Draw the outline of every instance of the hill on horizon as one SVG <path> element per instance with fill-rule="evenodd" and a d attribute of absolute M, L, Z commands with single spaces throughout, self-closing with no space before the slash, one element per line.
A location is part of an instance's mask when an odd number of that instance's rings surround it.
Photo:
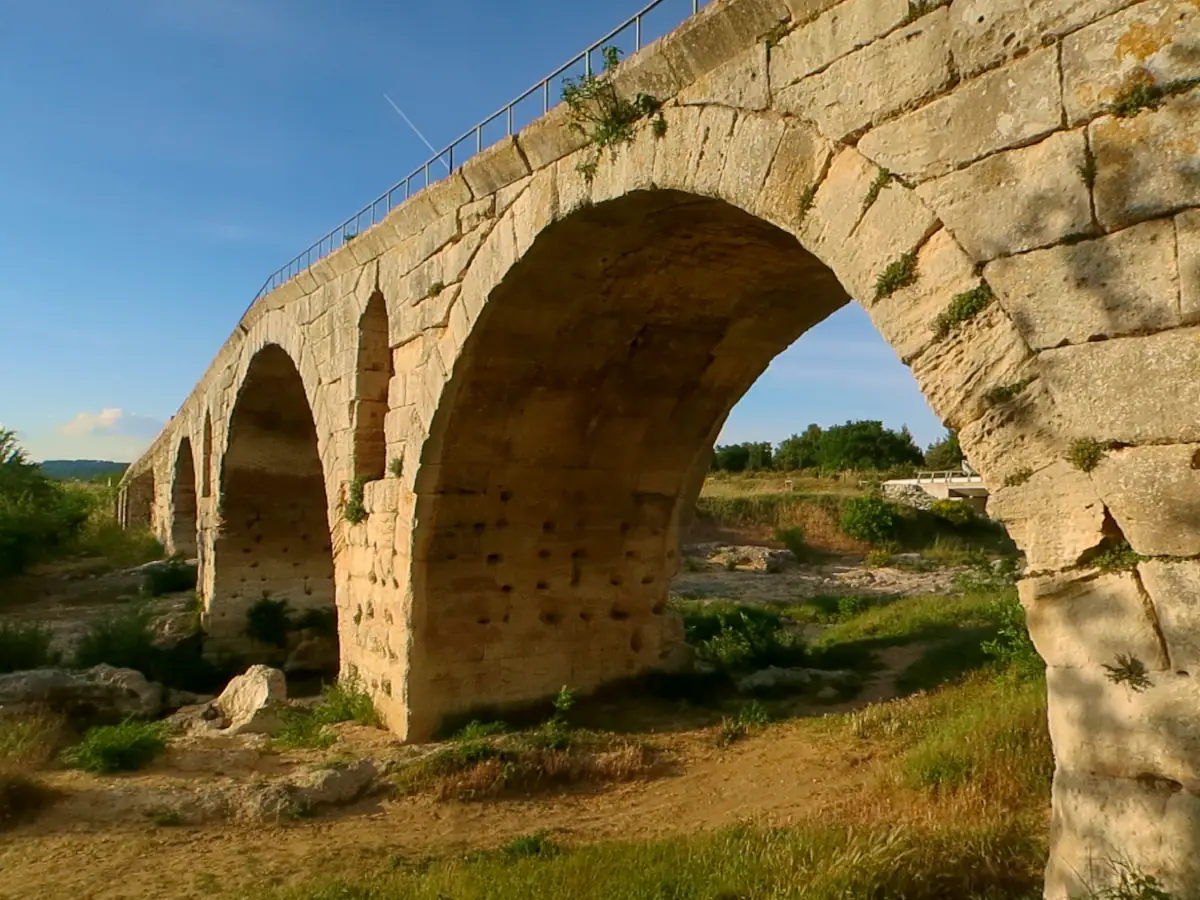
<path fill-rule="evenodd" d="M 129 463 L 97 460 L 46 460 L 38 464 L 48 477 L 58 480 L 82 480 L 86 481 L 109 476 L 120 477 L 128 467 Z"/>

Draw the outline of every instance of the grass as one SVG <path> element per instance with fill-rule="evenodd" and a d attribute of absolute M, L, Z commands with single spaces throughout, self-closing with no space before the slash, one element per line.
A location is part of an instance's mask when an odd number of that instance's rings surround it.
<path fill-rule="evenodd" d="M 278 750 L 326 749 L 334 745 L 338 739 L 336 734 L 326 728 L 327 722 L 313 710 L 293 707 L 285 707 L 280 711 L 281 726 L 270 742 Z"/>
<path fill-rule="evenodd" d="M 334 685 L 325 687 L 322 691 L 323 702 L 314 712 L 315 717 L 322 725 L 350 721 L 369 727 L 382 727 L 382 721 L 374 705 L 372 698 L 356 679 L 351 677 L 339 679 Z"/>
<path fill-rule="evenodd" d="M 813 825 L 778 829 L 738 826 L 692 836 L 645 842 L 614 842 L 518 857 L 503 853 L 447 860 L 405 871 L 390 871 L 365 884 L 332 883 L 273 894 L 272 900 L 446 900 L 561 900 L 737 900 L 769 897 L 778 900 L 844 900 L 848 898 L 886 898 L 890 900 L 1000 900 L 1032 900 L 1040 895 L 1044 843 L 1018 824 L 992 821 L 981 824 L 919 827 Z"/>
<path fill-rule="evenodd" d="M 350 482 L 344 507 L 344 518 L 349 524 L 354 525 L 362 523 L 368 516 L 368 512 L 365 506 L 365 486 L 371 480 L 366 476 L 359 476 Z"/>
<path fill-rule="evenodd" d="M 1081 472 L 1088 473 L 1094 470 L 1107 455 L 1111 448 L 1111 444 L 1093 439 L 1078 439 L 1072 443 L 1068 449 L 1067 461 Z"/>
<path fill-rule="evenodd" d="M 142 722 L 129 720 L 117 725 L 96 727 L 89 730 L 81 742 L 70 748 L 63 754 L 63 760 L 71 767 L 98 774 L 141 769 L 148 765 L 166 748 L 167 725 L 160 722 Z"/>
<path fill-rule="evenodd" d="M 989 285 L 985 282 L 973 289 L 953 296 L 947 308 L 936 316 L 931 327 L 936 340 L 945 340 L 953 330 L 974 318 L 994 301 L 994 295 Z"/>
<path fill-rule="evenodd" d="M 3 619 L 0 623 L 0 674 L 57 665 L 60 660 L 59 654 L 51 649 L 52 634 L 46 626 L 38 622 L 26 623 Z"/>
<path fill-rule="evenodd" d="M 900 289 L 915 284 L 918 278 L 917 263 L 917 257 L 915 252 L 908 252 L 888 265 L 878 276 L 875 287 L 875 297 L 876 301 L 890 296 Z"/>

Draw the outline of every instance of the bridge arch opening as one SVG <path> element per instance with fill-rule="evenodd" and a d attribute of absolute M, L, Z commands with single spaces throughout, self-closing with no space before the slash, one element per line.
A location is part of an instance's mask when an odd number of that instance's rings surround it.
<path fill-rule="evenodd" d="M 354 430 L 354 473 L 356 477 L 374 480 L 384 477 L 387 464 L 386 455 L 385 420 L 388 409 L 388 392 L 394 372 L 394 364 L 388 338 L 389 332 L 386 304 L 382 293 L 376 292 L 371 297 L 359 321 L 359 339 L 356 372 L 356 395 Z"/>
<path fill-rule="evenodd" d="M 180 442 L 172 475 L 170 542 L 169 552 L 191 559 L 197 554 L 198 515 L 195 468 L 190 438 L 184 437 Z"/>
<path fill-rule="evenodd" d="M 547 696 L 567 682 L 580 691 L 667 666 L 682 634 L 667 610 L 668 583 L 678 568 L 679 531 L 703 483 L 713 446 L 728 412 L 780 352 L 851 299 L 832 272 L 789 234 L 722 201 L 671 191 L 637 192 L 575 213 L 546 229 L 492 291 L 461 352 L 431 429 L 418 478 L 413 575 L 414 662 L 409 685 L 409 734 L 435 729 L 441 716 L 473 707 L 516 704 Z"/>
<path fill-rule="evenodd" d="M 325 672 L 336 669 L 338 660 L 334 573 L 324 474 L 319 454 L 315 424 L 301 377 L 289 354 L 273 343 L 258 351 L 250 363 L 231 416 L 219 480 L 219 526 L 213 546 L 211 593 L 205 600 L 205 629 L 216 648 L 285 667 L 290 672 Z M 263 629 L 263 621 L 278 623 L 278 610 L 282 603 L 291 623 L 285 635 L 278 627 Z"/>
<path fill-rule="evenodd" d="M 213 462 L 212 433 L 211 414 L 206 411 L 204 419 L 202 441 L 201 472 L 201 496 L 206 498 L 211 496 L 211 473 Z"/>
<path fill-rule="evenodd" d="M 147 470 L 133 477 L 125 488 L 122 512 L 122 525 L 126 528 L 152 528 L 153 518 L 156 495 L 156 486 L 153 470 Z"/>

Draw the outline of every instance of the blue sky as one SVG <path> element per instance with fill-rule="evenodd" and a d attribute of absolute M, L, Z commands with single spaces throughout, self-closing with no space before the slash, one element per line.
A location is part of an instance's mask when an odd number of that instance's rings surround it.
<path fill-rule="evenodd" d="M 0 6 L 0 214 L 5 218 L 0 256 L 0 424 L 17 429 L 34 458 L 134 458 L 178 408 L 269 273 L 419 165 L 430 153 L 382 97 L 388 92 L 437 147 L 448 143 L 641 7 L 642 0 L 571 4 L 567 15 L 561 0 L 465 0 L 416 4 L 384 0 L 42 0 Z M 878 418 L 895 427 L 907 423 L 923 445 L 943 433 L 910 376 L 856 305 L 833 316 L 780 356 L 730 416 L 722 440 L 778 440 L 812 422 L 831 424 L 854 418 Z M 690 0 L 672 0 L 647 33 L 682 15 Z"/>

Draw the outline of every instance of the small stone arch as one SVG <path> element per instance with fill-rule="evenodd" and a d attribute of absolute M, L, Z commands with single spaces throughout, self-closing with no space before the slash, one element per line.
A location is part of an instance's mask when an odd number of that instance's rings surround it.
<path fill-rule="evenodd" d="M 375 480 L 384 477 L 387 465 L 386 454 L 385 421 L 388 408 L 389 387 L 394 374 L 394 363 L 388 340 L 389 328 L 386 304 L 382 293 L 376 291 L 369 299 L 358 325 L 358 350 L 356 370 L 353 463 L 354 477 Z"/>
<path fill-rule="evenodd" d="M 201 487 L 200 494 L 202 498 L 209 498 L 212 492 L 213 440 L 211 414 L 206 410 L 203 422 L 201 465 Z"/>
<path fill-rule="evenodd" d="M 190 558 L 195 557 L 197 552 L 198 512 L 195 463 L 190 439 L 185 436 L 180 441 L 176 454 L 172 474 L 170 525 L 168 532 L 168 552 Z"/>
<path fill-rule="evenodd" d="M 153 469 L 149 468 L 131 477 L 124 489 L 121 510 L 121 525 L 126 528 L 151 528 L 153 524 L 154 510 L 156 498 L 156 483 Z"/>

